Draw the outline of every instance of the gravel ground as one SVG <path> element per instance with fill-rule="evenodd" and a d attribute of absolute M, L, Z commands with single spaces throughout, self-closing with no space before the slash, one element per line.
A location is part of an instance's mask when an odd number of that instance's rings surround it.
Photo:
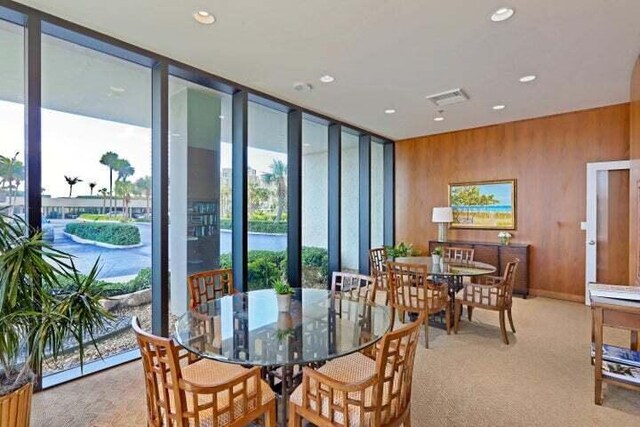
<path fill-rule="evenodd" d="M 137 343 L 135 335 L 131 329 L 125 326 L 125 329 L 108 336 L 98 342 L 99 354 L 93 346 L 85 348 L 85 363 L 100 359 L 101 355 L 104 358 L 137 348 Z M 140 322 L 143 329 L 150 330 L 151 326 L 151 314 L 150 303 L 136 307 L 128 307 L 115 310 L 113 312 L 117 319 L 111 326 L 109 333 L 115 330 L 120 329 L 125 325 L 129 325 L 133 315 L 138 316 Z M 77 349 L 67 354 L 61 355 L 55 363 L 51 359 L 45 360 L 44 368 L 44 375 L 79 366 L 79 354 Z"/>

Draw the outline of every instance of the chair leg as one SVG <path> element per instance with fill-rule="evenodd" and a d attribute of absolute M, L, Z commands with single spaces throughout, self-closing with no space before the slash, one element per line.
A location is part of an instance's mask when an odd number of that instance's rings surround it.
<path fill-rule="evenodd" d="M 301 417 L 297 414 L 296 409 L 296 405 L 290 403 L 289 408 L 289 414 L 288 427 L 301 427 L 302 425 L 302 421 Z"/>
<path fill-rule="evenodd" d="M 472 317 L 473 307 L 471 306 L 467 306 L 468 321 L 470 322 L 472 321 Z"/>
<path fill-rule="evenodd" d="M 268 410 L 265 414 L 265 427 L 276 427 L 276 409 L 275 400 L 273 400 L 269 406 Z"/>
<path fill-rule="evenodd" d="M 428 314 L 424 321 L 425 339 L 425 348 L 428 349 L 429 347 L 428 343 L 429 339 L 429 317 Z"/>
<path fill-rule="evenodd" d="M 505 322 L 505 310 L 500 310 L 499 315 L 500 325 L 503 342 L 508 345 L 509 343 L 507 335 L 506 327 Z"/>
<path fill-rule="evenodd" d="M 447 306 L 445 310 L 445 317 L 446 325 L 447 335 L 450 335 L 451 331 L 451 309 L 449 304 L 447 304 Z"/>
<path fill-rule="evenodd" d="M 516 333 L 512 316 L 512 312 L 510 307 L 507 309 L 508 319 L 513 333 Z"/>
<path fill-rule="evenodd" d="M 461 304 L 457 301 L 456 300 L 454 307 L 454 333 L 457 334 L 459 329 L 459 321 L 461 309 Z"/>
<path fill-rule="evenodd" d="M 409 410 L 406 416 L 405 420 L 403 420 L 403 426 L 406 427 L 411 427 L 411 411 Z"/>

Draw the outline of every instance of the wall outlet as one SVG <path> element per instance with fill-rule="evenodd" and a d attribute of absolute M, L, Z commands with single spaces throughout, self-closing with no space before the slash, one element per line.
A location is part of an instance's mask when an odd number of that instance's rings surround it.
<path fill-rule="evenodd" d="M 588 230 L 587 229 L 587 223 L 586 221 L 582 221 L 580 224 L 580 229 L 584 231 Z"/>

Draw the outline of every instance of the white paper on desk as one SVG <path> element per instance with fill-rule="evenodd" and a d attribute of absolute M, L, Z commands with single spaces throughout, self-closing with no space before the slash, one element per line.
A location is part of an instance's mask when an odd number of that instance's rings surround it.
<path fill-rule="evenodd" d="M 591 283 L 589 286 L 591 296 L 637 301 L 640 301 L 640 287 L 638 286 L 615 285 Z"/>

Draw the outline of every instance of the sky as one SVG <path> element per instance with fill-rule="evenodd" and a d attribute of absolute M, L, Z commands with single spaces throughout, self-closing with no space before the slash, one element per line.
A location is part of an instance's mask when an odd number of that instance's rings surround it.
<path fill-rule="evenodd" d="M 486 184 L 480 186 L 480 195 L 486 195 L 493 194 L 496 199 L 498 200 L 500 205 L 511 205 L 511 183 L 502 183 L 500 184 Z"/>
<path fill-rule="evenodd" d="M 135 174 L 130 178 L 132 182 L 151 173 L 151 130 L 147 128 L 45 109 L 42 114 L 42 185 L 45 190 L 44 194 L 54 197 L 68 197 L 69 188 L 63 176 L 76 176 L 84 181 L 74 186 L 74 195 L 89 195 L 89 182 L 97 182 L 97 189 L 109 186 L 109 169 L 99 163 L 100 157 L 107 151 L 116 152 L 119 156 L 128 160 L 135 169 Z M 23 105 L 0 100 L 0 154 L 9 157 L 20 151 L 19 157 L 24 163 L 24 112 Z M 259 175 L 267 172 L 274 158 L 287 162 L 286 154 L 264 150 L 249 148 L 248 158 L 249 166 L 257 170 Z M 231 144 L 224 142 L 221 145 L 221 168 L 231 168 Z"/>

